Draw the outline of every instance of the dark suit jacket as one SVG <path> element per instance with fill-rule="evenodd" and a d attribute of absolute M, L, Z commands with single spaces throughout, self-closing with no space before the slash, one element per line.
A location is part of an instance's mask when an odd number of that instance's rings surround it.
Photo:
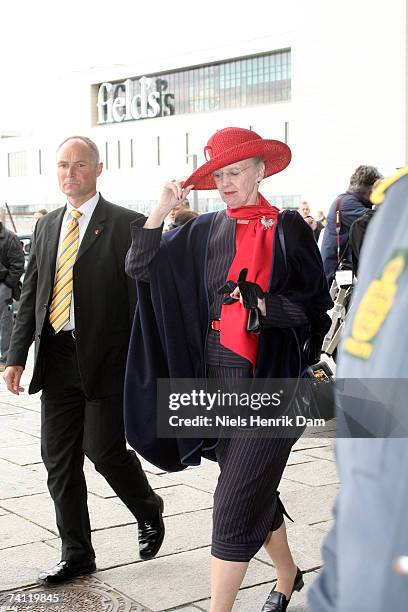
<path fill-rule="evenodd" d="M 131 242 L 130 223 L 138 219 L 143 226 L 145 219 L 143 215 L 107 202 L 101 196 L 84 235 L 73 270 L 75 321 L 79 369 L 86 397 L 99 398 L 122 392 L 127 352 L 136 298 L 135 282 L 126 276 L 124 268 L 125 257 Z M 37 393 L 43 386 L 43 348 L 46 341 L 45 325 L 47 321 L 55 274 L 56 260 L 60 232 L 65 206 L 50 213 L 38 221 L 34 232 L 30 256 L 23 286 L 20 306 L 12 337 L 7 360 L 8 365 L 25 365 L 30 345 L 35 338 L 35 363 L 33 375 L 29 388 L 29 393 Z"/>

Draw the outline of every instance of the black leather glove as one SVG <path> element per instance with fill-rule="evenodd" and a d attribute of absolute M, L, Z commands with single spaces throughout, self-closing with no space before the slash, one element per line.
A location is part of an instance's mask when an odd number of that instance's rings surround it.
<path fill-rule="evenodd" d="M 248 270 L 244 267 L 239 274 L 237 283 L 228 279 L 227 283 L 223 287 L 219 289 L 219 293 L 227 294 L 223 300 L 223 304 L 233 304 L 237 299 L 231 298 L 229 294 L 233 292 L 237 286 L 238 286 L 243 302 L 244 308 L 249 309 L 258 308 L 258 299 L 264 299 L 264 293 L 261 287 L 257 284 L 245 280 Z"/>
<path fill-rule="evenodd" d="M 226 284 L 218 290 L 219 295 L 220 294 L 225 294 L 222 303 L 226 305 L 234 304 L 237 300 L 236 299 L 231 297 L 230 294 L 234 291 L 237 286 L 235 282 L 231 280 L 227 280 Z"/>

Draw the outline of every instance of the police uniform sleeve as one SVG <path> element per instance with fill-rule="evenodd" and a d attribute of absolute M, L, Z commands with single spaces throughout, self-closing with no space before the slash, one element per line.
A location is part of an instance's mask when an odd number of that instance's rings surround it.
<path fill-rule="evenodd" d="M 308 593 L 308 601 L 310 608 L 310 612 L 337 612 L 338 565 L 337 552 L 337 524 L 335 522 L 324 542 L 322 548 L 323 566 L 320 571 L 318 576 L 311 586 Z M 334 515 L 336 515 L 336 508 L 334 508 Z"/>

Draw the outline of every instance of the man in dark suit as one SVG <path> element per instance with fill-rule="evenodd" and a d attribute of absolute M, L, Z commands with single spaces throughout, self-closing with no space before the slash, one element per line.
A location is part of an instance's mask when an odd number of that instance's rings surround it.
<path fill-rule="evenodd" d="M 123 419 L 123 384 L 128 345 L 136 298 L 135 284 L 125 275 L 124 262 L 130 243 L 130 223 L 135 220 L 144 223 L 144 216 L 105 201 L 96 189 L 97 178 L 102 172 L 97 146 L 86 137 L 71 137 L 62 143 L 57 152 L 57 169 L 60 188 L 67 198 L 67 205 L 50 213 L 36 223 L 19 311 L 9 349 L 4 379 L 8 389 L 15 394 L 25 390 L 19 385 L 30 345 L 35 337 L 35 363 L 29 393 L 41 391 L 41 433 L 42 457 L 48 472 L 48 486 L 55 505 L 57 524 L 62 542 L 62 560 L 53 569 L 40 573 L 39 580 L 46 584 L 55 584 L 95 571 L 95 554 L 92 546 L 83 463 L 85 453 L 139 522 L 139 555 L 146 560 L 157 554 L 164 538 L 163 501 L 151 488 L 135 453 L 126 449 Z"/>

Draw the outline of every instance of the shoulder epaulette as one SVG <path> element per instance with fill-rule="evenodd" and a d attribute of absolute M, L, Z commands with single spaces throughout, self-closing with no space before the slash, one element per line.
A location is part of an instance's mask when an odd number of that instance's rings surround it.
<path fill-rule="evenodd" d="M 393 175 L 381 181 L 381 182 L 372 192 L 370 197 L 370 201 L 375 205 L 379 205 L 383 202 L 385 195 L 386 190 L 403 176 L 408 174 L 408 166 L 404 166 L 406 167 L 401 168 Z"/>

